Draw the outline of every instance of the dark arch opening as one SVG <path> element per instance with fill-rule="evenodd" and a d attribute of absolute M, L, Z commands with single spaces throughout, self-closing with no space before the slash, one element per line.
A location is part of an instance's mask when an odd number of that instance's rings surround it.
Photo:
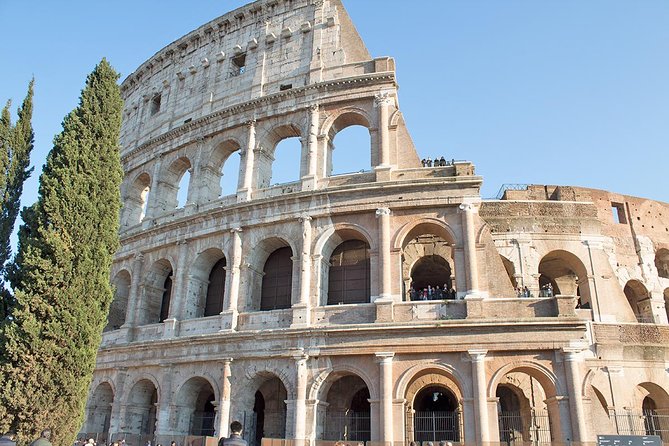
<path fill-rule="evenodd" d="M 421 294 L 428 299 L 439 299 L 455 297 L 443 292 L 452 290 L 451 268 L 449 264 L 443 257 L 436 255 L 427 255 L 419 259 L 414 265 L 411 272 L 412 289 L 418 293 L 419 300 L 421 300 Z M 434 288 L 435 292 L 429 292 Z"/>
<path fill-rule="evenodd" d="M 253 409 L 256 417 L 255 440 L 255 445 L 260 445 L 263 437 L 264 437 L 264 422 L 265 402 L 262 393 L 258 390 L 255 394 L 255 401 Z"/>
<path fill-rule="evenodd" d="M 456 397 L 452 392 L 444 387 L 438 386 L 430 386 L 423 389 L 416 395 L 413 406 L 415 411 L 444 412 L 452 412 L 457 410 L 458 404 Z"/>
<path fill-rule="evenodd" d="M 350 240 L 342 243 L 335 249 L 330 258 L 328 285 L 328 305 L 343 304 L 365 303 L 370 301 L 370 263 L 369 246 L 366 241 Z"/>
<path fill-rule="evenodd" d="M 216 262 L 212 268 L 208 278 L 209 282 L 207 292 L 205 307 L 204 316 L 213 316 L 221 313 L 223 306 L 225 287 L 225 281 L 226 273 L 225 269 L 226 265 L 226 258 L 222 258 Z"/>
<path fill-rule="evenodd" d="M 291 308 L 292 276 L 292 251 L 290 247 L 284 247 L 276 250 L 268 257 L 263 270 L 264 274 L 262 282 L 262 287 L 260 309 L 262 311 Z"/>
<path fill-rule="evenodd" d="M 169 310 L 171 298 L 172 290 L 172 280 L 173 272 L 171 268 L 168 274 L 163 285 L 164 290 L 162 296 L 159 322 L 164 322 L 169 316 Z"/>
<path fill-rule="evenodd" d="M 413 412 L 414 438 L 415 441 L 460 441 L 460 418 L 457 398 L 449 389 L 436 385 L 423 388 L 419 391 L 414 400 L 413 404 L 414 414 Z"/>

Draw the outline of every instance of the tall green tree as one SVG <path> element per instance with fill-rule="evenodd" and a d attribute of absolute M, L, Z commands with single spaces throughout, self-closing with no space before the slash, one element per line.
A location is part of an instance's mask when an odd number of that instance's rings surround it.
<path fill-rule="evenodd" d="M 6 274 L 5 267 L 11 256 L 11 250 L 10 239 L 20 207 L 20 199 L 25 181 L 29 178 L 33 170 L 30 166 L 30 155 L 34 147 L 34 133 L 32 124 L 34 78 L 29 83 L 27 95 L 18 111 L 18 118 L 15 126 L 11 127 L 8 106 L 3 111 L 0 126 L 0 141 L 2 141 L 2 152 L 0 156 L 0 166 L 4 175 L 0 188 L 0 293 L 2 293 L 2 305 L 0 305 L 0 320 L 4 319 L 13 304 L 13 297 L 6 288 L 4 281 Z"/>
<path fill-rule="evenodd" d="M 5 408 L 6 414 L 0 413 L 0 430 L 12 427 L 18 430 L 20 442 L 24 444 L 46 427 L 53 429 L 52 441 L 57 446 L 71 446 L 82 423 L 87 393 L 94 368 L 96 354 L 113 296 L 109 278 L 113 254 L 117 248 L 122 172 L 118 148 L 122 103 L 117 82 L 119 76 L 104 58 L 88 77 L 78 105 L 63 121 L 63 131 L 57 135 L 40 178 L 38 201 L 22 213 L 24 221 L 20 231 L 19 251 L 12 280 L 16 301 L 12 321 L 4 325 L 0 334 L 5 344 L 5 359 L 0 366 L 0 406 Z"/>

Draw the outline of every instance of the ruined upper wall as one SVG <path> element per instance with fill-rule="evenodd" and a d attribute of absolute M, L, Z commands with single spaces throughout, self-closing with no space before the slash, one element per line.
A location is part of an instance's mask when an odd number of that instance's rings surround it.
<path fill-rule="evenodd" d="M 121 87 L 126 105 L 121 133 L 121 142 L 124 150 L 198 118 L 237 104 L 280 92 L 330 80 L 357 76 L 378 72 L 394 72 L 394 62 L 390 59 L 373 60 L 339 0 L 261 0 L 237 9 L 209 22 L 159 51 L 124 80 Z"/>

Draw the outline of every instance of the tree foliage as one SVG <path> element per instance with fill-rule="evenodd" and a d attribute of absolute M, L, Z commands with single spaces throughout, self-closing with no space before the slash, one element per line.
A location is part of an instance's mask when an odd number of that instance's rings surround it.
<path fill-rule="evenodd" d="M 2 304 L 0 308 L 0 320 L 4 319 L 13 304 L 13 298 L 5 286 L 4 279 L 6 274 L 5 265 L 10 260 L 11 252 L 10 239 L 20 207 L 20 199 L 23 189 L 24 182 L 28 179 L 33 169 L 29 168 L 30 162 L 30 155 L 34 146 L 34 134 L 32 126 L 33 97 L 34 79 L 29 82 L 27 95 L 18 111 L 18 118 L 15 126 L 11 127 L 11 118 L 9 112 L 9 102 L 3 110 L 0 120 L 0 167 L 3 177 L 0 183 L 0 293 L 2 293 Z"/>
<path fill-rule="evenodd" d="M 12 278 L 16 301 L 12 321 L 4 325 L 0 333 L 5 345 L 4 356 L 0 369 L 0 403 L 7 413 L 0 413 L 0 430 L 10 427 L 17 429 L 21 443 L 25 443 L 46 427 L 53 429 L 52 442 L 57 446 L 71 446 L 82 422 L 88 388 L 94 368 L 96 354 L 113 296 L 109 278 L 113 254 L 117 248 L 122 173 L 118 149 L 122 102 L 117 82 L 119 76 L 104 58 L 88 77 L 78 105 L 63 121 L 63 131 L 54 138 L 54 144 L 40 178 L 38 202 L 22 212 L 24 223 L 19 232 L 19 252 L 16 258 Z"/>

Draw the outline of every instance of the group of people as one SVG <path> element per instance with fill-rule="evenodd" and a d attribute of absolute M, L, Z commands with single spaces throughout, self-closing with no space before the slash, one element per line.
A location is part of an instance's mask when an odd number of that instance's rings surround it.
<path fill-rule="evenodd" d="M 539 297 L 554 297 L 554 290 L 552 284 L 548 283 L 540 287 L 539 293 Z M 521 287 L 519 286 L 515 288 L 517 297 L 534 297 L 530 290 L 527 286 Z"/>
<path fill-rule="evenodd" d="M 453 446 L 453 443 L 449 441 L 440 441 L 437 446 Z M 434 446 L 434 444 L 432 441 L 428 441 L 423 443 L 424 446 Z M 420 442 L 412 441 L 409 444 L 409 446 L 418 446 Z"/>
<path fill-rule="evenodd" d="M 422 289 L 417 289 L 412 283 L 409 292 L 409 300 L 414 301 L 438 300 L 449 299 L 456 299 L 457 294 L 455 288 L 451 287 L 449 290 L 446 283 L 441 289 L 438 285 L 435 288 L 430 285 Z"/>
<path fill-rule="evenodd" d="M 435 158 L 434 161 L 429 157 L 421 160 L 421 163 L 423 167 L 443 167 L 454 164 L 454 160 L 453 158 L 450 162 L 446 160 L 442 155 L 440 158 Z"/>

